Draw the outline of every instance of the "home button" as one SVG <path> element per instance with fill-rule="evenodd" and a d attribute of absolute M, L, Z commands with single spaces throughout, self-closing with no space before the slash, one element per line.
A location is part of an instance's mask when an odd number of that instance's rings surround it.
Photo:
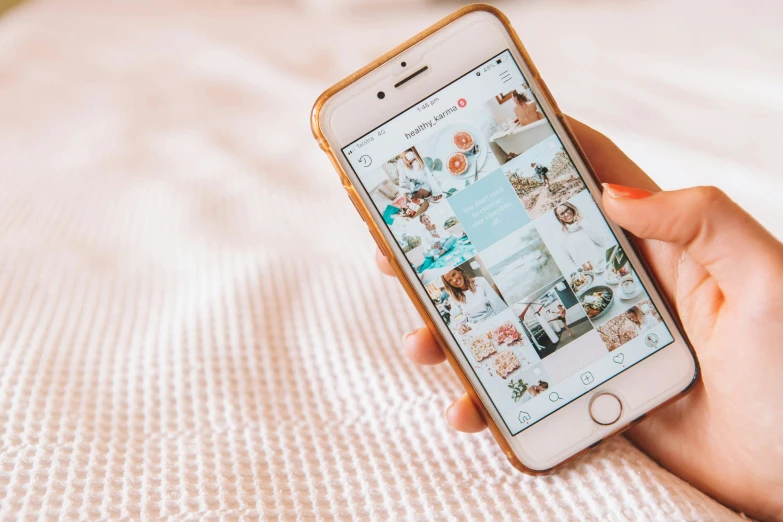
<path fill-rule="evenodd" d="M 589 407 L 589 412 L 592 419 L 597 423 L 603 425 L 610 425 L 614 423 L 620 418 L 622 411 L 622 403 L 616 396 L 610 393 L 602 393 L 595 396 L 591 401 Z"/>

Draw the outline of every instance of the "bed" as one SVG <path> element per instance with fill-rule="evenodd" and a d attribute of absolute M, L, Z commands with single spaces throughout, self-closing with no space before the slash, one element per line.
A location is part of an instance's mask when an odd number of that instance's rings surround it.
<path fill-rule="evenodd" d="M 450 431 L 442 412 L 461 389 L 448 367 L 417 368 L 400 354 L 400 337 L 420 322 L 397 282 L 381 277 L 374 266 L 374 244 L 308 129 L 308 111 L 319 91 L 454 8 L 451 4 L 338 2 L 107 2 L 37 0 L 25 3 L 0 18 L 0 174 L 0 516 L 61 519 L 498 520 L 741 520 L 740 516 L 674 477 L 620 436 L 554 475 L 534 478 L 512 470 L 488 433 L 466 436 Z M 772 196 L 783 188 L 776 151 L 781 112 L 779 58 L 755 35 L 763 31 L 780 44 L 782 12 L 780 5 L 700 0 L 687 6 L 668 0 L 660 2 L 520 2 L 503 4 L 563 109 L 609 134 L 665 188 L 709 182 L 721 186 L 780 236 L 782 213 Z M 728 82 L 725 57 L 747 69 L 743 77 Z M 719 39 L 729 56 L 695 41 L 698 25 L 700 42 Z M 754 32 L 735 31 L 737 20 L 753 21 Z"/>

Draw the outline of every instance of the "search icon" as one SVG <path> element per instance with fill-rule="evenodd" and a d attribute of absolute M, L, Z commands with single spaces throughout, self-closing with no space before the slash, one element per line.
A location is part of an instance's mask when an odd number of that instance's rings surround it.
<path fill-rule="evenodd" d="M 551 402 L 555 402 L 562 399 L 557 392 L 553 392 L 549 394 L 549 398 Z"/>

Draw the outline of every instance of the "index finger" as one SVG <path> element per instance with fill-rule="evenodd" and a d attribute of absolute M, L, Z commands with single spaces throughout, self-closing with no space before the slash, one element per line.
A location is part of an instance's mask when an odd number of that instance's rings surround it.
<path fill-rule="evenodd" d="M 661 189 L 644 171 L 629 158 L 608 138 L 599 132 L 576 120 L 568 118 L 568 122 L 597 176 L 601 182 L 631 186 L 658 193 Z M 657 279 L 664 294 L 673 301 L 677 270 L 682 254 L 682 248 L 677 245 L 667 244 L 652 240 L 637 239 L 635 243 L 639 248 L 653 274 Z"/>
<path fill-rule="evenodd" d="M 660 190 L 656 183 L 637 165 L 620 150 L 611 140 L 601 133 L 573 118 L 567 117 L 569 125 L 573 131 L 578 141 L 600 181 L 606 183 L 618 184 L 640 188 L 652 192 L 656 192 Z"/>

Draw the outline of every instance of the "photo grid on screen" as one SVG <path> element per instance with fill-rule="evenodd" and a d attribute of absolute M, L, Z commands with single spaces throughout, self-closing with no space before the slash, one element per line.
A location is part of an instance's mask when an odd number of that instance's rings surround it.
<path fill-rule="evenodd" d="M 500 412 L 509 412 L 661 322 L 660 316 L 564 148 L 527 85 L 522 84 L 475 107 L 462 109 L 456 118 L 433 135 L 409 147 L 360 178 L 414 271 Z"/>

